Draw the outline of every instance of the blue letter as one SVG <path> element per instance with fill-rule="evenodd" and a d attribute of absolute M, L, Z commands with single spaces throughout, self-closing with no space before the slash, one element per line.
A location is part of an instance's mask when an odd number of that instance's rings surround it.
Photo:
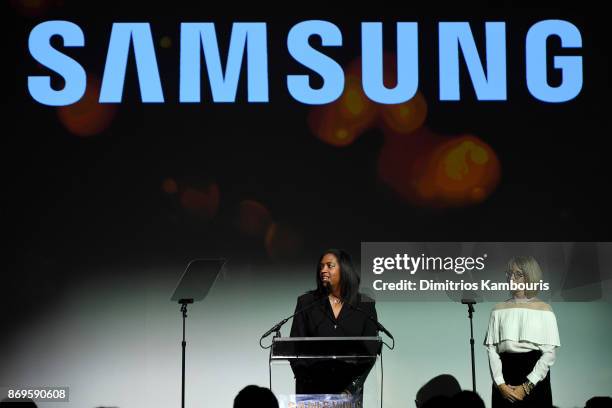
<path fill-rule="evenodd" d="M 562 83 L 557 87 L 549 87 L 547 80 L 547 67 L 546 62 L 547 56 L 546 41 L 549 36 L 556 35 L 560 37 L 562 47 L 566 48 L 573 47 L 579 48 L 583 46 L 580 32 L 573 24 L 562 20 L 545 20 L 533 25 L 528 32 L 526 42 L 526 59 L 527 85 L 530 92 L 535 98 L 545 102 L 564 102 L 575 98 L 581 90 L 583 81 L 582 56 L 555 56 L 553 60 L 555 69 L 561 69 L 562 75 Z"/>
<path fill-rule="evenodd" d="M 459 59 L 459 47 L 461 47 L 468 70 L 473 83 L 476 95 L 478 100 L 506 100 L 506 56 L 505 33 L 505 22 L 485 23 L 486 41 L 486 60 L 487 74 L 485 75 L 469 24 L 465 22 L 444 22 L 439 24 L 439 48 L 440 100 L 460 100 Z"/>
<path fill-rule="evenodd" d="M 81 65 L 71 58 L 51 47 L 50 39 L 54 34 L 62 37 L 65 47 L 84 47 L 84 34 L 76 24 L 65 21 L 49 21 L 38 24 L 31 32 L 29 38 L 29 50 L 33 58 L 43 65 L 61 75 L 65 82 L 64 89 L 57 91 L 51 88 L 50 76 L 28 76 L 28 89 L 31 96 L 39 103 L 52 106 L 64 106 L 77 102 L 84 95 L 86 88 L 86 74 Z"/>
<path fill-rule="evenodd" d="M 181 23 L 180 79 L 180 102 L 200 102 L 200 44 L 202 44 L 211 88 L 212 97 L 214 102 L 235 102 L 239 77 L 242 63 L 245 46 L 247 46 L 247 64 L 248 102 L 268 102 L 268 77 L 266 31 L 266 23 L 234 23 L 233 25 L 225 73 L 223 72 L 214 23 Z"/>
<path fill-rule="evenodd" d="M 131 38 L 133 41 L 142 102 L 149 103 L 160 103 L 164 101 L 151 32 L 149 23 L 114 23 L 112 30 L 102 83 L 99 101 L 103 103 L 121 103 L 130 43 Z"/>
<path fill-rule="evenodd" d="M 383 81 L 383 48 L 382 23 L 362 23 L 362 77 L 364 93 L 373 101 L 385 104 L 398 104 L 410 100 L 418 90 L 418 29 L 416 23 L 399 22 L 397 26 L 397 85 L 392 89 L 386 88 Z"/>
<path fill-rule="evenodd" d="M 324 104 L 332 102 L 340 97 L 344 89 L 344 73 L 341 66 L 332 59 L 310 47 L 308 41 L 310 36 L 316 34 L 320 36 L 323 46 L 342 46 L 342 36 L 339 28 L 330 22 L 315 20 L 298 23 L 288 33 L 288 49 L 292 57 L 300 63 L 316 72 L 323 77 L 323 86 L 319 89 L 312 89 L 309 84 L 309 75 L 288 75 L 287 80 L 288 89 L 293 98 L 305 104 Z"/>

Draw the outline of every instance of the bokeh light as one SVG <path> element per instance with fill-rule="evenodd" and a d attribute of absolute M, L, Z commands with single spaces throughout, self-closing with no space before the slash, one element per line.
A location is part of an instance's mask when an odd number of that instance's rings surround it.
<path fill-rule="evenodd" d="M 379 108 L 382 125 L 387 131 L 402 135 L 408 134 L 415 131 L 423 125 L 427 116 L 427 104 L 423 95 L 419 91 L 413 98 L 406 102 L 399 104 L 383 105 L 379 105 Z"/>
<path fill-rule="evenodd" d="M 361 80 L 361 59 L 356 59 L 345 67 L 345 88 L 341 97 L 334 103 L 313 108 L 308 118 L 310 129 L 322 141 L 333 146 L 342 147 L 352 144 L 359 136 L 372 127 L 376 127 L 383 131 L 385 139 L 378 161 L 379 178 L 404 200 L 416 205 L 437 208 L 463 206 L 480 203 L 492 193 L 499 182 L 501 171 L 500 162 L 492 148 L 476 136 L 468 135 L 443 137 L 425 127 L 428 111 L 427 101 L 422 93 L 418 92 L 408 101 L 398 104 L 380 104 L 372 102 L 363 92 Z M 386 53 L 383 57 L 383 83 L 388 89 L 397 86 L 397 55 Z"/>
<path fill-rule="evenodd" d="M 239 204 L 238 227 L 242 233 L 252 236 L 258 236 L 263 237 L 273 221 L 269 210 L 262 204 L 254 200 L 244 200 Z"/>
<path fill-rule="evenodd" d="M 361 74 L 360 61 L 358 60 L 350 64 L 345 71 L 345 87 L 343 93 L 339 99 L 332 103 L 312 108 L 308 120 L 309 127 L 315 136 L 325 143 L 338 147 L 343 147 L 351 144 L 364 132 L 375 124 L 377 113 L 376 106 L 364 93 L 361 84 Z"/>
<path fill-rule="evenodd" d="M 180 192 L 180 203 L 182 207 L 206 219 L 211 219 L 217 214 L 220 202 L 220 192 L 217 183 L 213 183 L 204 188 L 187 187 Z"/>
<path fill-rule="evenodd" d="M 168 177 L 168 178 L 163 179 L 161 189 L 162 187 L 162 191 L 168 194 L 176 194 L 178 191 L 178 185 L 175 179 Z"/>
<path fill-rule="evenodd" d="M 460 135 L 439 146 L 433 154 L 430 160 L 430 168 L 428 174 L 420 180 L 419 187 L 434 191 L 434 200 L 444 206 L 461 206 L 479 203 L 491 194 L 499 182 L 501 174 L 501 167 L 498 157 L 490 146 L 476 136 L 470 135 Z"/>
<path fill-rule="evenodd" d="M 35 17 L 41 17 L 52 7 L 61 5 L 61 2 L 56 0 L 11 0 L 10 3 L 17 12 L 23 16 L 32 18 Z"/>
<path fill-rule="evenodd" d="M 472 135 L 442 136 L 423 127 L 407 137 L 387 137 L 379 155 L 378 170 L 381 180 L 405 200 L 416 205 L 438 208 L 464 206 L 479 203 L 486 199 L 497 187 L 501 174 L 501 165 L 497 156 L 492 148 L 478 137 Z"/>
<path fill-rule="evenodd" d="M 436 147 L 442 140 L 441 136 L 431 131 L 427 127 L 422 127 L 408 136 L 387 135 L 378 157 L 378 174 L 381 180 L 393 190 L 404 200 L 414 204 L 423 204 L 417 194 L 417 182 L 426 172 L 429 158 Z"/>
<path fill-rule="evenodd" d="M 160 47 L 166 49 L 171 48 L 172 46 L 172 39 L 168 36 L 164 36 L 160 39 L 159 43 Z"/>
<path fill-rule="evenodd" d="M 266 250 L 269 256 L 274 260 L 286 260 L 291 259 L 299 253 L 302 247 L 302 239 L 295 230 L 285 225 L 274 223 L 271 224 L 266 233 L 265 240 Z"/>
<path fill-rule="evenodd" d="M 98 102 L 100 93 L 101 81 L 98 79 L 89 75 L 86 91 L 83 97 L 77 102 L 73 104 L 57 108 L 57 113 L 60 121 L 68 131 L 77 136 L 82 137 L 89 137 L 101 133 L 109 127 L 116 113 L 117 108 L 117 104 L 102 104 Z"/>
<path fill-rule="evenodd" d="M 423 95 L 419 92 L 410 100 L 400 104 L 378 104 L 368 98 L 362 88 L 361 59 L 357 58 L 345 67 L 345 88 L 340 98 L 333 103 L 312 108 L 308 120 L 309 126 L 314 135 L 324 142 L 333 146 L 342 147 L 350 145 L 362 134 L 372 127 L 381 127 L 387 134 L 391 133 L 403 135 L 413 132 L 423 125 L 427 116 L 427 104 Z M 383 83 L 389 88 L 395 87 L 397 81 L 396 56 L 392 54 L 384 54 L 384 61 Z"/>
<path fill-rule="evenodd" d="M 424 96 L 421 92 L 417 92 L 411 99 L 405 102 L 397 104 L 377 104 L 381 125 L 386 134 L 392 133 L 404 135 L 412 132 L 421 127 L 424 123 L 427 116 L 427 103 Z M 394 88 L 397 84 L 397 55 L 386 52 L 383 56 L 383 83 L 388 88 Z"/>

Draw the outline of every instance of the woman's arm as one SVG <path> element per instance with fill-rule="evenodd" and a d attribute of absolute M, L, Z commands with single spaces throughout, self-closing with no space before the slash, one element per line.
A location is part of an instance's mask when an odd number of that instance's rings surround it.
<path fill-rule="evenodd" d="M 306 326 L 305 324 L 304 313 L 299 313 L 293 317 L 290 335 L 290 337 L 306 337 Z M 295 308 L 294 313 L 303 308 L 303 305 L 299 297 Z"/>
<path fill-rule="evenodd" d="M 523 399 L 524 395 L 521 395 L 515 386 L 506 384 L 503 376 L 502 367 L 502 363 L 498 353 L 496 345 L 491 344 L 487 345 L 487 349 L 489 360 L 489 365 L 492 378 L 503 398 L 504 398 L 512 402 Z"/>
<path fill-rule="evenodd" d="M 353 395 L 361 393 L 366 379 L 375 363 L 375 359 L 370 362 L 359 364 L 362 368 L 362 373 L 355 378 L 347 388 L 346 390 L 349 394 Z M 378 331 L 375 323 L 370 320 L 367 316 L 364 316 L 364 327 L 361 336 L 378 336 Z M 363 302 L 360 307 L 370 316 L 377 320 L 377 313 L 375 307 L 375 303 L 372 299 L 372 301 Z"/>
<path fill-rule="evenodd" d="M 307 337 L 306 328 L 306 324 L 305 320 L 304 313 L 298 313 L 293 319 L 290 333 L 290 337 Z M 295 377 L 305 378 L 309 375 L 309 370 L 310 364 L 305 360 L 299 360 L 297 361 L 291 361 L 290 364 Z M 299 297 L 295 308 L 295 312 L 299 310 L 304 307 Z"/>
<path fill-rule="evenodd" d="M 556 346 L 552 345 L 539 345 L 539 347 L 542 352 L 542 354 L 529 375 L 527 375 L 527 379 L 534 385 L 540 381 L 545 378 L 549 371 L 550 367 L 554 364 L 556 356 L 555 352 Z"/>
<path fill-rule="evenodd" d="M 505 383 L 502 371 L 502 365 L 501 360 L 497 352 L 496 345 L 487 345 L 487 349 L 489 362 L 490 371 L 492 379 L 497 386 Z"/>

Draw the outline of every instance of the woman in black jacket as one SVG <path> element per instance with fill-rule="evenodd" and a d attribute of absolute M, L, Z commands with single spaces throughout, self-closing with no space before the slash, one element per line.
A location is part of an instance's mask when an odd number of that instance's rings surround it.
<path fill-rule="evenodd" d="M 338 337 L 377 336 L 377 327 L 370 317 L 377 319 L 375 304 L 372 299 L 358 292 L 360 278 L 353 265 L 349 254 L 340 249 L 329 249 L 321 255 L 317 264 L 316 277 L 317 288 L 299 297 L 295 310 L 306 309 L 294 317 L 290 337 Z M 336 394 L 345 393 L 353 395 L 360 395 L 366 378 L 373 365 L 372 361 L 353 363 L 333 360 L 312 362 L 296 361 L 291 363 L 296 379 L 296 394 Z"/>

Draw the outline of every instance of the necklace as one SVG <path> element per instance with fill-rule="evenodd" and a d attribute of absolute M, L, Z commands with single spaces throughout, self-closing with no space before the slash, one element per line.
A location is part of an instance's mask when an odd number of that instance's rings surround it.
<path fill-rule="evenodd" d="M 330 295 L 330 299 L 332 302 L 332 303 L 337 305 L 342 303 L 342 300 L 332 295 Z"/>

